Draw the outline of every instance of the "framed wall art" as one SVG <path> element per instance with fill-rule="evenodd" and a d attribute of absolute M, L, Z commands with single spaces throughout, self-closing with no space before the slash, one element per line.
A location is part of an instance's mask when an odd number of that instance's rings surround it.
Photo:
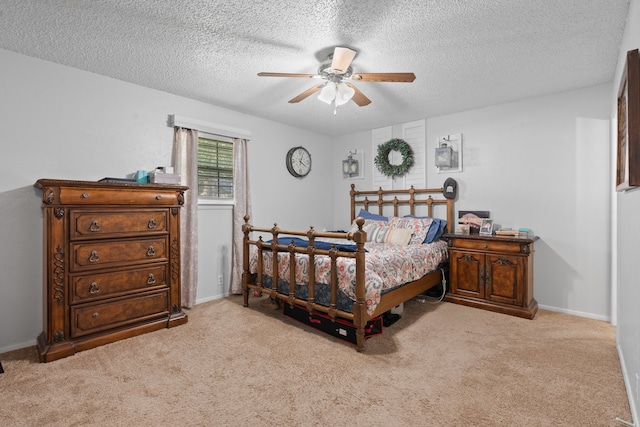
<path fill-rule="evenodd" d="M 638 49 L 627 51 L 625 67 L 623 71 L 617 98 L 618 115 L 617 122 L 617 150 L 616 173 L 616 191 L 623 191 L 640 185 L 640 57 Z"/>

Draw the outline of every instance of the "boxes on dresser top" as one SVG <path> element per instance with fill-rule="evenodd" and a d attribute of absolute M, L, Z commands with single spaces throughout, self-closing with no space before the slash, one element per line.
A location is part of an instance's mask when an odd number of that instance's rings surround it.
<path fill-rule="evenodd" d="M 174 173 L 173 167 L 159 167 L 152 171 L 148 175 L 148 179 L 149 183 L 172 184 L 181 184 L 181 178 L 179 174 Z"/>

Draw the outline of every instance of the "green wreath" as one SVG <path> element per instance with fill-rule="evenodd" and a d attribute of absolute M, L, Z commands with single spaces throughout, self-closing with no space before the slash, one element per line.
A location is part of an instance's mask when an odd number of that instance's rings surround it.
<path fill-rule="evenodd" d="M 398 138 L 394 138 L 378 146 L 377 156 L 374 158 L 374 162 L 381 173 L 388 177 L 394 178 L 398 176 L 404 176 L 414 164 L 414 154 L 410 145 L 404 140 Z M 389 153 L 392 151 L 397 151 L 401 153 L 403 160 L 401 164 L 397 165 L 392 165 L 389 160 Z"/>

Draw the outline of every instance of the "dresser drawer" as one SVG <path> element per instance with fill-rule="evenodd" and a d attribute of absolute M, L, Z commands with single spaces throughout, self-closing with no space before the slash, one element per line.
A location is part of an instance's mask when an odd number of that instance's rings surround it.
<path fill-rule="evenodd" d="M 71 337 L 78 337 L 119 327 L 163 316 L 169 316 L 169 299 L 168 290 L 164 290 L 124 299 L 116 299 L 102 303 L 72 307 L 70 311 L 71 321 Z"/>
<path fill-rule="evenodd" d="M 521 253 L 521 243 L 508 241 L 485 240 L 463 239 L 452 239 L 450 246 L 453 248 L 465 249 L 469 249 L 490 252 L 519 253 Z"/>
<path fill-rule="evenodd" d="M 142 234 L 161 233 L 167 231 L 168 213 L 168 209 L 146 210 L 112 210 L 109 211 L 97 210 L 72 210 L 70 214 L 71 222 L 71 239 L 120 237 L 133 234 Z"/>
<path fill-rule="evenodd" d="M 72 268 L 74 271 L 83 270 L 90 268 L 99 268 L 128 265 L 134 264 L 167 261 L 167 241 L 166 237 L 159 237 L 155 238 L 123 240 L 110 242 L 98 242 L 94 241 L 71 243 L 72 261 Z"/>
<path fill-rule="evenodd" d="M 168 267 L 168 263 L 163 265 L 131 270 L 121 270 L 114 272 L 100 273 L 78 276 L 71 276 L 71 304 L 75 304 L 109 297 L 113 297 L 144 290 L 167 286 L 166 280 Z"/>
<path fill-rule="evenodd" d="M 59 199 L 61 204 L 72 205 L 178 205 L 180 195 L 175 191 L 169 191 L 161 189 L 134 187 L 130 189 L 105 188 L 62 187 L 59 191 Z"/>

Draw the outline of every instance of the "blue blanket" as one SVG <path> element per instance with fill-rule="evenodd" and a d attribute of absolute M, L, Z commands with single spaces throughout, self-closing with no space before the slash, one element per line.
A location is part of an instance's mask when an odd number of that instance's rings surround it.
<path fill-rule="evenodd" d="M 316 240 L 314 242 L 314 248 L 322 250 L 330 250 L 334 245 L 338 251 L 349 252 L 355 252 L 357 247 L 355 243 L 349 244 L 336 244 L 328 242 Z M 288 245 L 292 240 L 296 247 L 306 248 L 310 245 L 308 240 L 295 237 L 286 236 L 278 239 L 279 244 Z M 265 243 L 270 243 L 273 241 L 269 241 Z"/>

